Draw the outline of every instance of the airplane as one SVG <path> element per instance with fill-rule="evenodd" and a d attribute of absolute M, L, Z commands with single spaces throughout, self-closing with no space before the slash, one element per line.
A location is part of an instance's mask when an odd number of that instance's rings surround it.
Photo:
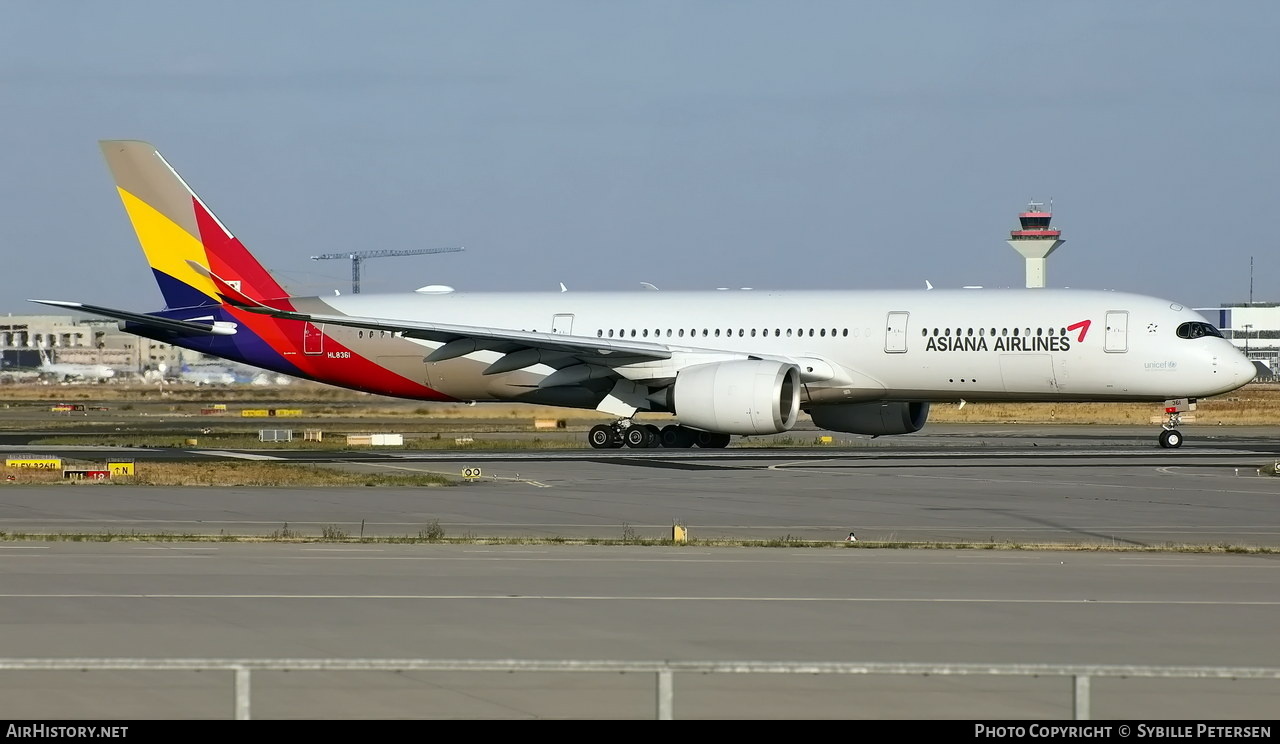
<path fill-rule="evenodd" d="M 108 365 L 91 363 L 53 363 L 46 349 L 39 349 L 41 363 L 38 371 L 41 376 L 62 381 L 74 380 L 95 381 L 101 382 L 113 378 L 116 374 L 116 370 Z"/>
<path fill-rule="evenodd" d="M 209 364 L 201 363 L 193 364 L 184 363 L 179 367 L 178 379 L 184 382 L 194 383 L 198 385 L 288 385 L 292 380 L 284 375 L 272 374 L 261 369 L 239 364 Z"/>
<path fill-rule="evenodd" d="M 911 434 L 925 427 L 931 404 L 955 402 L 1164 402 L 1166 415 L 1158 440 L 1161 448 L 1181 447 L 1180 416 L 1199 399 L 1237 389 L 1254 378 L 1256 368 L 1212 325 L 1187 305 L 1157 297 L 1112 291 L 1042 288 L 821 291 L 741 290 L 637 292 L 459 292 L 442 284 L 403 293 L 290 296 L 149 142 L 105 139 L 99 143 L 128 216 L 166 302 L 163 310 L 145 313 L 61 300 L 31 301 L 117 319 L 126 332 L 275 372 L 376 394 L 429 401 L 515 402 L 596 410 L 616 420 L 590 428 L 587 439 L 593 448 L 726 447 L 734 436 L 770 435 L 792 430 L 803 410 L 818 429 L 874 436 Z M 672 413 L 673 422 L 661 428 L 635 420 L 638 413 Z"/>
<path fill-rule="evenodd" d="M 184 382 L 193 383 L 197 385 L 230 385 L 244 381 L 228 368 L 217 366 L 207 366 L 203 365 L 195 367 L 183 362 L 179 371 L 179 379 Z"/>

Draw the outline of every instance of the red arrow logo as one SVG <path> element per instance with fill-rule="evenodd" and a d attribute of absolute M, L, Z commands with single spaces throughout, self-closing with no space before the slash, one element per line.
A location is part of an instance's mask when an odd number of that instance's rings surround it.
<path fill-rule="evenodd" d="M 1078 342 L 1083 342 L 1091 324 L 1091 320 L 1087 319 L 1068 326 L 1067 327 L 1067 331 L 1073 331 L 1080 328 L 1080 332 L 1077 339 Z"/>

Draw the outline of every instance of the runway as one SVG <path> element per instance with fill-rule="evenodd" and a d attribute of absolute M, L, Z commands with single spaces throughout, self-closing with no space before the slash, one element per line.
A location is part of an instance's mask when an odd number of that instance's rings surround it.
<path fill-rule="evenodd" d="M 163 488 L 96 484 L 0 487 L 0 532 L 13 533 L 268 535 L 275 532 L 415 537 L 434 527 L 450 538 L 529 537 L 530 544 L 366 543 L 74 542 L 28 539 L 0 542 L 0 600 L 8 608 L 1 657 L 595 659 L 1097 664 L 1280 667 L 1273 631 L 1280 620 L 1280 564 L 1274 554 L 1080 551 L 1079 547 L 1280 546 L 1280 481 L 1264 472 L 1277 450 L 1264 431 L 1160 451 L 1141 433 L 1055 431 L 902 439 L 852 449 L 736 447 L 725 450 L 393 451 L 376 452 L 131 450 L 140 467 L 159 459 L 272 458 L 366 472 L 440 472 L 457 476 L 458 486 L 409 488 Z M 652 719 L 654 679 L 642 674 L 348 673 L 255 674 L 254 711 L 259 718 Z M 1071 716 L 1070 683 L 1064 679 L 686 675 L 677 681 L 677 719 L 1060 719 Z M 226 718 L 231 715 L 229 678 L 220 674 L 140 672 L 0 672 L 0 715 L 28 719 Z M 1274 719 L 1280 682 L 1129 679 L 1094 681 L 1092 716 L 1099 719 Z M 666 539 L 677 522 L 694 538 L 763 541 L 761 547 L 556 544 L 556 538 Z M 1052 544 L 1049 550 L 866 549 L 953 542 L 999 548 Z M 103 451 L 63 447 L 61 454 L 101 458 Z M 480 477 L 465 482 L 462 469 L 479 467 Z"/>
<path fill-rule="evenodd" d="M 0 599 L 6 608 L 2 657 L 595 659 L 1097 664 L 1280 667 L 1274 629 L 1280 614 L 1280 567 L 1274 556 L 1079 552 L 569 546 L 73 543 L 0 544 Z M 641 674 L 369 673 L 256 673 L 253 710 L 259 718 L 652 719 L 653 677 Z M 1071 716 L 1071 681 L 1061 678 L 844 677 L 819 675 L 682 675 L 676 682 L 677 719 L 1063 719 Z M 228 718 L 231 714 L 230 675 L 192 672 L 0 672 L 0 716 L 24 719 Z M 1280 683 L 1275 680 L 1095 680 L 1091 717 L 1130 720 L 1275 719 Z"/>
<path fill-rule="evenodd" d="M 1150 427 L 1129 432 L 1103 428 L 983 429 L 966 433 L 869 441 L 865 447 L 847 449 L 736 447 L 723 450 L 580 450 L 495 451 L 131 450 L 142 468 L 152 458 L 275 460 L 374 473 L 438 472 L 456 478 L 458 486 L 434 488 L 205 488 L 1 486 L 0 530 L 11 532 L 82 532 L 265 535 L 285 529 L 314 536 L 333 528 L 354 537 L 416 536 L 427 528 L 442 528 L 446 537 L 605 539 L 670 537 L 676 523 L 687 528 L 689 537 L 718 540 L 839 541 L 853 531 L 858 541 L 904 543 L 960 542 L 1155 547 L 1194 545 L 1280 548 L 1280 480 L 1269 474 L 1277 458 L 1277 438 L 1254 432 L 1192 439 L 1180 450 L 1161 450 L 1149 441 Z M 57 451 L 67 457 L 103 457 L 103 451 L 60 447 Z M 464 480 L 467 468 L 481 476 Z"/>

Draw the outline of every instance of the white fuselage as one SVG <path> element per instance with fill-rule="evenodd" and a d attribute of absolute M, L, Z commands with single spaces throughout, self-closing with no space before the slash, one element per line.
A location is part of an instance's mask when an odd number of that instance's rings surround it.
<path fill-rule="evenodd" d="M 1253 379 L 1254 367 L 1231 343 L 1217 336 L 1182 338 L 1177 333 L 1180 324 L 1207 322 L 1193 310 L 1169 300 L 1122 292 L 1048 289 L 973 289 L 892 291 L 763 291 L 592 293 L 474 293 L 367 295 L 315 298 L 334 314 L 542 332 L 660 344 L 671 349 L 672 360 L 618 369 L 623 376 L 637 380 L 669 378 L 683 366 L 748 355 L 798 361 L 810 403 L 862 400 L 1161 400 L 1212 395 L 1235 389 Z M 427 372 L 430 384 L 458 398 L 495 399 L 482 393 L 494 387 L 469 384 L 456 374 L 436 382 Z M 330 327 L 327 331 L 357 350 L 366 342 L 364 330 Z M 502 355 L 493 351 L 477 351 L 467 358 L 486 365 Z M 537 364 L 522 372 L 548 376 L 555 369 Z M 426 350 L 441 344 L 418 340 Z"/>

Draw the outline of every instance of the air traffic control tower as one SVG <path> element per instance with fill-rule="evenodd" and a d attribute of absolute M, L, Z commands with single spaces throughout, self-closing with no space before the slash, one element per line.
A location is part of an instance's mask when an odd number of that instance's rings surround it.
<path fill-rule="evenodd" d="M 1041 288 L 1045 286 L 1047 257 L 1064 242 L 1061 238 L 1061 231 L 1049 227 L 1052 216 L 1051 211 L 1043 211 L 1043 203 L 1031 202 L 1025 212 L 1019 214 L 1021 229 L 1011 231 L 1009 245 L 1024 257 L 1026 266 L 1026 287 L 1031 288 Z"/>

